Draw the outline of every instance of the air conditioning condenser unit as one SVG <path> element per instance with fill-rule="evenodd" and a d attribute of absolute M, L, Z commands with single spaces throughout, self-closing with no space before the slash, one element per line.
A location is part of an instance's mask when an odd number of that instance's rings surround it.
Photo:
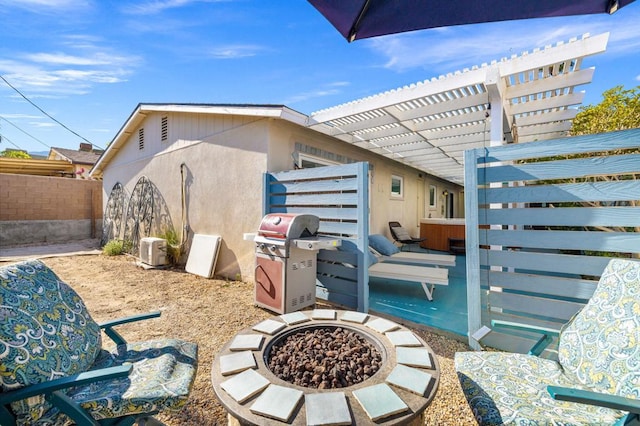
<path fill-rule="evenodd" d="M 167 262 L 167 242 L 165 239 L 153 237 L 146 237 L 141 239 L 139 253 L 140 261 L 151 266 L 156 266 L 165 265 Z"/>

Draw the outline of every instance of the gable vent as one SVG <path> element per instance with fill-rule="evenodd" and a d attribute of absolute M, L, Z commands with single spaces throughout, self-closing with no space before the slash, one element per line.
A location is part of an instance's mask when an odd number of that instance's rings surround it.
<path fill-rule="evenodd" d="M 168 139 L 168 117 L 165 116 L 161 118 L 161 141 L 166 142 Z"/>
<path fill-rule="evenodd" d="M 143 150 L 144 148 L 144 129 L 142 128 L 140 128 L 138 134 L 138 138 L 139 150 Z"/>

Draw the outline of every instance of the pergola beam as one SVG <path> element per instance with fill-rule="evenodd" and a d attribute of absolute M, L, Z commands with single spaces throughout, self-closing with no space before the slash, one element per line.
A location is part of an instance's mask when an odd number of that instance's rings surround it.
<path fill-rule="evenodd" d="M 465 149 L 515 142 L 543 140 L 566 135 L 577 112 L 572 106 L 578 105 L 584 100 L 584 92 L 574 93 L 576 87 L 591 82 L 595 71 L 591 68 L 580 69 L 584 57 L 602 52 L 606 49 L 608 33 L 594 37 L 588 36 L 525 53 L 468 70 L 450 74 L 313 113 L 308 120 L 309 127 L 375 153 L 413 166 L 428 173 L 436 172 L 440 178 L 454 178 L 453 182 L 462 184 L 462 156 Z"/>

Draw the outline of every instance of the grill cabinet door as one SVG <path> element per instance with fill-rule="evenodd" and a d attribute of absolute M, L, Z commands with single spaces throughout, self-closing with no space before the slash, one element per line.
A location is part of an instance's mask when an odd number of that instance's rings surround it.
<path fill-rule="evenodd" d="M 280 314 L 284 313 L 284 302 L 285 298 L 284 291 L 284 259 L 280 257 L 257 254 L 256 257 L 255 282 L 255 303 L 259 306 L 266 308 Z"/>

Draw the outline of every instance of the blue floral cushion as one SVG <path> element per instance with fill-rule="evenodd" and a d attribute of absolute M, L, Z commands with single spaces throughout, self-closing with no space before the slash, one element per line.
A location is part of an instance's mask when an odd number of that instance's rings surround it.
<path fill-rule="evenodd" d="M 369 245 L 376 251 L 381 254 L 385 256 L 390 256 L 396 254 L 400 252 L 399 248 L 391 241 L 383 235 L 379 234 L 373 234 L 369 236 Z"/>
<path fill-rule="evenodd" d="M 135 414 L 152 414 L 162 410 L 178 410 L 184 406 L 194 380 L 197 367 L 197 345 L 179 340 L 168 339 L 121 345 L 111 352 L 101 349 L 100 327 L 92 320 L 79 296 L 40 261 L 35 260 L 0 268 L 0 390 L 9 391 L 33 384 L 86 371 L 127 364 L 132 364 L 132 372 L 125 378 L 99 382 L 66 390 L 66 394 L 90 413 L 96 420 Z M 11 404 L 19 425 L 67 426 L 74 423 L 41 396 Z"/>
<path fill-rule="evenodd" d="M 174 339 L 165 339 L 118 346 L 113 352 L 102 351 L 91 370 L 127 364 L 132 364 L 132 372 L 125 378 L 101 382 L 74 388 L 66 394 L 77 402 L 96 419 L 119 417 L 132 413 L 143 413 L 165 411 L 178 411 L 185 405 L 196 373 L 197 365 L 197 344 Z M 69 419 L 54 407 L 39 420 L 45 424 L 65 424 Z"/>
<path fill-rule="evenodd" d="M 576 383 L 564 375 L 558 362 L 529 355 L 499 352 L 460 352 L 455 354 L 455 366 L 462 389 L 476 419 L 480 425 L 510 425 L 527 426 L 550 425 L 611 425 L 626 413 L 605 408 L 554 400 L 547 391 L 548 384 L 576 388 Z"/>
<path fill-rule="evenodd" d="M 563 329 L 559 339 L 558 355 L 559 361 L 567 374 L 575 381 L 583 384 L 595 391 L 632 398 L 640 398 L 640 262 L 613 258 L 609 263 L 601 277 L 597 288 L 587 304 Z"/>
<path fill-rule="evenodd" d="M 496 352 L 463 352 L 455 354 L 455 367 L 464 393 L 480 425 L 508 424 L 521 425 L 556 424 L 560 425 L 613 424 L 627 413 L 600 407 L 554 400 L 548 393 L 547 386 L 552 385 L 586 390 L 638 399 L 640 396 L 640 262 L 618 259 L 614 259 L 609 262 L 590 301 L 561 329 L 558 351 L 558 362 L 527 355 Z"/>
<path fill-rule="evenodd" d="M 97 357 L 101 344 L 101 334 L 99 326 L 93 321 L 79 295 L 38 259 L 0 268 L 0 377 L 0 390 L 7 391 L 88 370 Z M 11 404 L 20 421 L 28 423 L 41 417 L 50 406 L 41 396 Z"/>

